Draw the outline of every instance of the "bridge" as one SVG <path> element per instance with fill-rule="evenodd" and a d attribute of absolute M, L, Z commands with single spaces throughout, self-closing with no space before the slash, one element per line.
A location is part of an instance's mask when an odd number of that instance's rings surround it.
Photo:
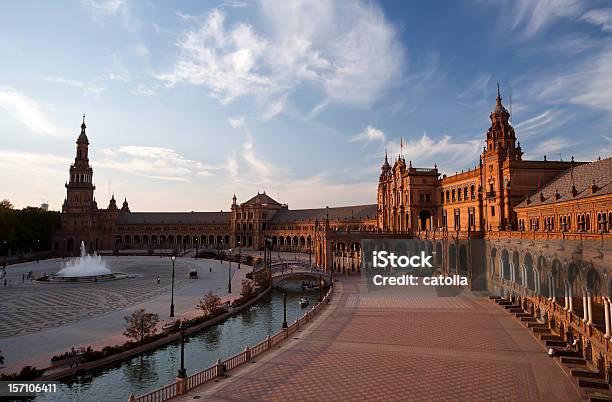
<path fill-rule="evenodd" d="M 301 261 L 284 261 L 280 262 L 275 262 L 271 264 L 272 284 L 274 286 L 286 280 L 316 280 L 319 278 L 327 285 L 331 285 L 331 278 L 330 274 L 320 269 L 313 266 L 307 262 Z M 253 273 L 256 273 L 268 270 L 262 263 L 253 268 Z"/>

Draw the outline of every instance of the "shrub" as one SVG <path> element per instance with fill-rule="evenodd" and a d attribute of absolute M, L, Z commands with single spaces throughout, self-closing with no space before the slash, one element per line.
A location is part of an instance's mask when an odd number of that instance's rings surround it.
<path fill-rule="evenodd" d="M 197 304 L 197 308 L 203 311 L 204 315 L 210 315 L 215 314 L 223 310 L 221 301 L 220 297 L 216 295 L 211 291 L 200 299 L 199 303 Z"/>

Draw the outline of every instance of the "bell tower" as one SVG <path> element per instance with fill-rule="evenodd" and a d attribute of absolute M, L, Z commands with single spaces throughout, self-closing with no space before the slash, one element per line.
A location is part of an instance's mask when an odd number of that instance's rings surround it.
<path fill-rule="evenodd" d="M 511 222 L 510 211 L 507 204 L 510 196 L 510 170 L 511 166 L 522 160 L 523 153 L 519 142 L 517 142 L 515 132 L 509 121 L 510 114 L 503 105 L 498 82 L 497 89 L 496 105 L 490 115 L 491 125 L 487 132 L 486 145 L 482 152 L 481 183 L 482 192 L 485 196 L 486 212 L 484 210 L 485 228 L 495 230 L 506 228 Z"/>
<path fill-rule="evenodd" d="M 96 209 L 95 206 L 94 194 L 95 186 L 93 183 L 93 170 L 89 164 L 88 153 L 89 142 L 86 133 L 85 115 L 84 114 L 80 134 L 77 139 L 76 154 L 74 162 L 70 167 L 69 172 L 69 182 L 65 184 L 67 191 L 67 195 L 62 210 L 65 213 L 82 213 L 91 211 Z"/>

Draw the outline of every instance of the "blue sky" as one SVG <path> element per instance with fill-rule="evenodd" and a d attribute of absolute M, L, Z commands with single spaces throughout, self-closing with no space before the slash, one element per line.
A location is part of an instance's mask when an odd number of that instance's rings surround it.
<path fill-rule="evenodd" d="M 447 174 L 476 165 L 494 102 L 497 80 L 508 108 L 511 81 L 513 122 L 527 159 L 595 158 L 612 154 L 612 3 L 599 1 L 553 0 L 478 1 L 420 2 L 242 0 L 165 2 L 114 0 L 79 0 L 52 2 L 6 2 L 0 15 L 0 198 L 10 198 L 19 208 L 47 201 L 58 210 L 65 195 L 63 186 L 74 151 L 82 112 L 86 115 L 98 205 L 105 208 L 110 194 L 128 198 L 132 210 L 228 210 L 234 191 L 241 202 L 262 190 L 295 208 L 375 203 L 377 177 L 385 150 L 396 156 L 403 137 L 405 158 L 424 168 L 435 164 Z"/>

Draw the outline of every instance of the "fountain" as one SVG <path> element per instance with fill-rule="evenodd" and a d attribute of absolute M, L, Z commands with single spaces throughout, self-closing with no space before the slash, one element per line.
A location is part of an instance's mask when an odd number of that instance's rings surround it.
<path fill-rule="evenodd" d="M 80 256 L 69 260 L 60 271 L 53 275 L 40 278 L 36 281 L 43 282 L 54 282 L 58 283 L 75 282 L 94 282 L 111 280 L 116 279 L 123 279 L 129 275 L 117 272 L 113 273 L 106 265 L 100 256 L 96 254 L 90 255 L 87 251 L 85 244 L 81 241 L 80 252 Z"/>

